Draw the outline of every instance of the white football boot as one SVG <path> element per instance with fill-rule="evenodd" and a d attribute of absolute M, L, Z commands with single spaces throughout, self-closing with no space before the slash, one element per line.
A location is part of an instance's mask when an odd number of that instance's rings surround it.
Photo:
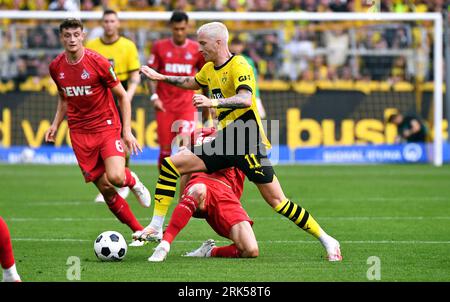
<path fill-rule="evenodd" d="M 189 252 L 184 255 L 186 257 L 210 257 L 212 249 L 215 247 L 215 242 L 213 239 L 209 239 L 203 243 L 199 248 L 191 252 Z"/>
<path fill-rule="evenodd" d="M 165 260 L 170 250 L 170 244 L 166 241 L 164 240 L 159 243 L 159 245 L 154 249 L 154 253 L 148 259 L 149 262 L 161 262 Z"/>
<path fill-rule="evenodd" d="M 157 242 L 161 242 L 163 234 L 162 229 L 158 230 L 149 225 L 142 230 L 140 231 L 136 231 L 132 236 L 134 240 L 142 241 Z"/>
<path fill-rule="evenodd" d="M 322 244 L 326 250 L 327 254 L 327 260 L 331 262 L 335 262 L 342 261 L 343 258 L 341 253 L 340 246 L 339 242 L 335 239 L 332 237 L 326 234 L 325 238 L 321 238 L 320 240 Z"/>
<path fill-rule="evenodd" d="M 130 191 L 129 187 L 126 186 L 121 188 L 116 188 L 117 191 L 120 196 L 124 199 L 126 199 L 128 196 L 130 192 Z M 99 192 L 94 201 L 97 203 L 105 203 L 105 201 L 103 195 L 100 193 Z"/>
<path fill-rule="evenodd" d="M 150 207 L 151 203 L 151 195 L 147 188 L 144 185 L 139 179 L 135 173 L 131 171 L 131 175 L 135 178 L 136 182 L 136 183 L 131 190 L 141 205 L 146 208 Z"/>

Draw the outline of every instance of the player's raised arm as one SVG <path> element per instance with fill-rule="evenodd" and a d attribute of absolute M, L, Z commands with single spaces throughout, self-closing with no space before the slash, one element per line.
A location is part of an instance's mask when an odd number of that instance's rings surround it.
<path fill-rule="evenodd" d="M 121 110 L 120 110 L 122 117 L 122 124 L 123 140 L 131 152 L 138 155 L 138 151 L 143 152 L 141 147 L 132 133 L 131 128 L 131 108 L 130 101 L 125 90 L 121 84 L 119 84 L 114 87 L 111 90 L 118 100 L 119 105 Z"/>
<path fill-rule="evenodd" d="M 194 76 L 174 76 L 164 75 L 159 73 L 153 69 L 147 66 L 141 66 L 140 71 L 145 76 L 149 79 L 155 81 L 163 81 L 178 87 L 191 90 L 195 90 L 200 89 L 200 85 L 196 82 Z"/>
<path fill-rule="evenodd" d="M 49 129 L 46 131 L 45 136 L 45 141 L 48 142 L 55 142 L 56 133 L 61 123 L 64 119 L 67 111 L 67 102 L 64 98 L 64 97 L 60 92 L 57 108 L 54 119 Z"/>

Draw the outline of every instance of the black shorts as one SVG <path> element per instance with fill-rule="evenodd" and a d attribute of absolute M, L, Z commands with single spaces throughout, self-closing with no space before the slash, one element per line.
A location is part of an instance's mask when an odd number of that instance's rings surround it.
<path fill-rule="evenodd" d="M 238 167 L 247 177 L 251 181 L 258 184 L 272 183 L 275 173 L 273 167 L 267 156 L 267 149 L 260 139 L 259 128 L 256 132 L 250 130 L 227 126 L 222 130 L 217 132 L 215 139 L 206 143 L 192 147 L 191 151 L 200 158 L 204 162 L 207 169 L 207 173 L 212 173 L 219 170 L 231 167 Z"/>

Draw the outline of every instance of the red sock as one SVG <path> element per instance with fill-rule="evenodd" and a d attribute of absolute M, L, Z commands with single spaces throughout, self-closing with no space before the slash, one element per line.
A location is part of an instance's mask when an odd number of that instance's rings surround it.
<path fill-rule="evenodd" d="M 133 232 L 143 229 L 143 226 L 139 223 L 134 215 L 125 199 L 124 199 L 117 194 L 115 194 L 111 201 L 112 202 L 107 204 L 112 213 L 123 223 L 127 225 L 131 228 Z"/>
<path fill-rule="evenodd" d="M 14 259 L 10 235 L 8 228 L 5 221 L 4 221 L 2 217 L 0 217 L 0 263 L 2 268 L 4 269 L 8 269 L 13 266 L 15 262 Z"/>
<path fill-rule="evenodd" d="M 180 231 L 184 228 L 192 216 L 195 211 L 197 204 L 194 198 L 190 196 L 185 196 L 181 201 L 175 208 L 173 212 L 168 226 L 163 236 L 163 240 L 167 241 L 171 244 Z"/>
<path fill-rule="evenodd" d="M 127 186 L 131 188 L 136 184 L 136 182 L 135 178 L 131 175 L 131 170 L 130 172 L 129 168 L 125 168 L 125 178 L 124 182 L 123 187 Z"/>
<path fill-rule="evenodd" d="M 230 245 L 221 247 L 214 247 L 211 252 L 211 257 L 216 257 L 235 258 L 240 258 L 240 253 L 235 244 Z"/>
<path fill-rule="evenodd" d="M 162 169 L 161 168 L 161 164 L 162 160 L 166 157 L 169 157 L 171 155 L 171 151 L 170 149 L 168 150 L 162 150 L 161 148 L 158 160 L 158 170 Z"/>

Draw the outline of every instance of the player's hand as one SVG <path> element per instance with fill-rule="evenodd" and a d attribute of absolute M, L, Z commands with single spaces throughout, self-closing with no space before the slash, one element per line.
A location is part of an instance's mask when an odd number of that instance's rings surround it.
<path fill-rule="evenodd" d="M 163 105 L 163 102 L 158 98 L 153 101 L 153 105 L 155 110 L 164 112 L 166 111 Z"/>
<path fill-rule="evenodd" d="M 142 149 L 140 145 L 134 136 L 131 132 L 132 131 L 124 131 L 123 136 L 123 141 L 130 151 L 131 153 L 137 155 L 140 151 L 142 154 Z"/>
<path fill-rule="evenodd" d="M 141 67 L 139 72 L 147 77 L 148 79 L 157 81 L 159 80 L 163 80 L 164 78 L 164 76 L 153 69 L 145 65 L 141 66 Z"/>
<path fill-rule="evenodd" d="M 57 127 L 53 125 L 51 125 L 51 127 L 46 131 L 45 136 L 45 142 L 49 143 L 50 142 L 55 142 L 56 133 L 57 131 Z"/>
<path fill-rule="evenodd" d="M 213 103 L 212 100 L 201 94 L 194 94 L 192 98 L 193 105 L 197 108 L 209 108 L 213 107 Z"/>

